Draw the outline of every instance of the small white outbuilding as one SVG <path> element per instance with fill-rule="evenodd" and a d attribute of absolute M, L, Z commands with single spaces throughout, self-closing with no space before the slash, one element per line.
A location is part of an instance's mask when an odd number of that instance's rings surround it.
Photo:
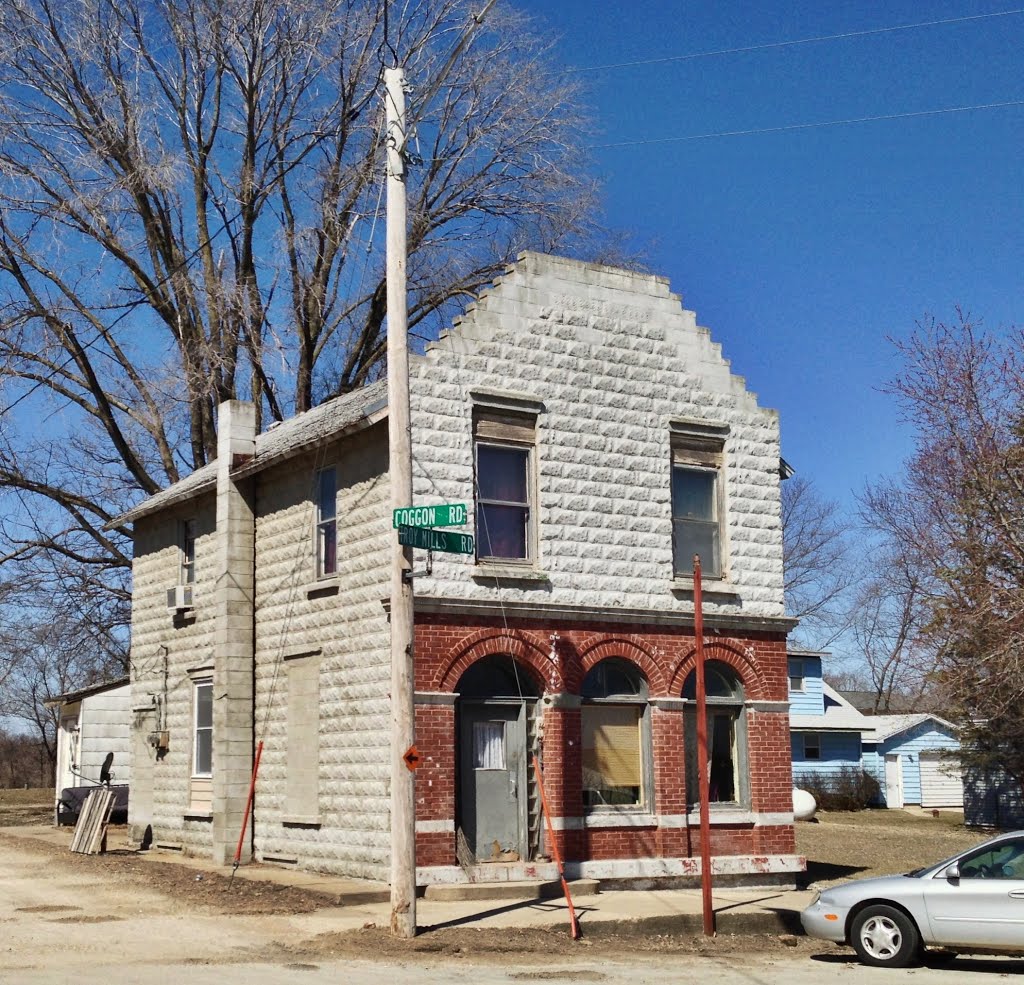
<path fill-rule="evenodd" d="M 129 679 L 125 677 L 54 697 L 46 706 L 58 709 L 57 751 L 55 781 L 57 804 L 63 788 L 94 785 L 101 782 L 101 774 L 108 755 L 113 755 L 110 767 L 110 783 L 129 784 L 131 771 L 130 750 L 131 703 Z"/>

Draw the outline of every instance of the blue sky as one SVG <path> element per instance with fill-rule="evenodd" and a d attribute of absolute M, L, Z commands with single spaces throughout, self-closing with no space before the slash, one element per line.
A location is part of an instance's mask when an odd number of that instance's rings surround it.
<path fill-rule="evenodd" d="M 1024 105 L 769 133 L 660 142 L 654 140 L 1024 100 L 1024 16 L 1023 12 L 905 30 L 664 63 L 582 72 L 595 122 L 590 138 L 595 171 L 604 184 L 610 224 L 629 229 L 647 249 L 652 271 L 666 276 L 763 403 L 781 412 L 784 456 L 825 495 L 847 505 L 866 481 L 895 472 L 911 449 L 911 432 L 898 421 L 895 403 L 879 389 L 898 369 L 889 336 L 905 336 L 927 314 L 950 320 L 959 303 L 995 331 L 1024 321 Z M 814 3 L 804 0 L 701 3 L 641 0 L 628 3 L 520 0 L 558 36 L 557 56 L 568 67 L 582 68 L 1020 10 L 1011 3 L 956 0 L 928 3 Z"/>

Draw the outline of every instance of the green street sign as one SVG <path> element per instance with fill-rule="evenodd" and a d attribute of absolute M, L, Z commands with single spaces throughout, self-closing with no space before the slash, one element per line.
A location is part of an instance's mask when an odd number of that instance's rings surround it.
<path fill-rule="evenodd" d="M 399 543 L 403 546 L 410 546 L 416 548 L 449 553 L 473 554 L 475 549 L 474 536 L 453 532 L 401 524 L 397 526 Z"/>
<path fill-rule="evenodd" d="M 404 525 L 416 527 L 441 527 L 465 525 L 468 521 L 468 510 L 466 505 L 461 503 L 430 506 L 419 506 L 397 509 L 393 511 L 393 529 Z"/>

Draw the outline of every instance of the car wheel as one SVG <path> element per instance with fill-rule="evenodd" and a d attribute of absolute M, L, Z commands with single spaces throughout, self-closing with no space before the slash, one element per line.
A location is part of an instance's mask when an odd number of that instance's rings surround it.
<path fill-rule="evenodd" d="M 851 942 L 859 958 L 866 964 L 882 967 L 906 967 L 918 958 L 920 946 L 920 938 L 914 923 L 900 910 L 884 905 L 872 905 L 857 914 L 851 926 Z"/>

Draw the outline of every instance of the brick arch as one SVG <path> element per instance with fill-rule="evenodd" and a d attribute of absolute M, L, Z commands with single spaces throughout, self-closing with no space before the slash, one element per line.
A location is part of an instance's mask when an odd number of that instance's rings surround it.
<path fill-rule="evenodd" d="M 561 674 L 557 666 L 550 658 L 550 647 L 539 637 L 521 630 L 481 630 L 462 640 L 448 652 L 442 660 L 431 681 L 431 690 L 452 693 L 466 670 L 478 661 L 486 657 L 498 654 L 508 654 L 533 672 L 540 693 L 562 691 L 564 687 Z"/>
<path fill-rule="evenodd" d="M 706 661 L 713 660 L 726 664 L 737 673 L 743 685 L 746 700 L 763 700 L 768 696 L 769 690 L 761 668 L 751 650 L 745 650 L 734 644 L 716 641 L 705 645 L 704 652 Z M 695 647 L 692 647 L 680 661 L 671 675 L 670 694 L 676 696 L 681 694 L 685 680 L 695 666 Z"/>
<path fill-rule="evenodd" d="M 651 697 L 668 695 L 667 682 L 665 675 L 650 647 L 644 640 L 638 637 L 608 634 L 597 634 L 584 641 L 578 652 L 580 671 L 579 680 L 566 681 L 573 686 L 573 690 L 578 693 L 584 678 L 591 668 L 602 660 L 615 657 L 624 659 L 636 665 L 643 673 L 646 678 Z"/>

